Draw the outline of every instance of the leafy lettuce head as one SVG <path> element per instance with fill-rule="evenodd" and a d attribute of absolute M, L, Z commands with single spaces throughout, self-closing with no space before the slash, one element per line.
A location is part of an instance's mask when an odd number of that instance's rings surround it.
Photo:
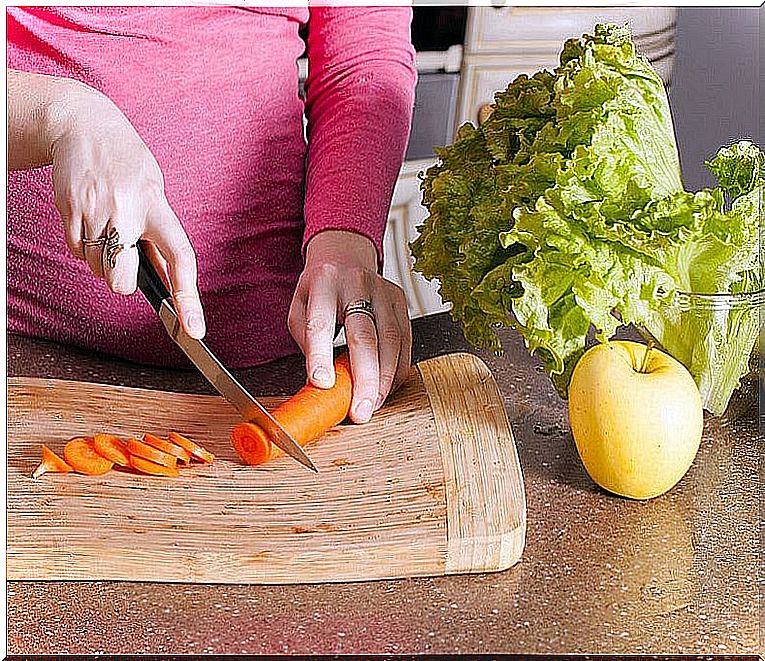
<path fill-rule="evenodd" d="M 533 209 L 550 192 L 548 204 L 562 212 L 574 211 L 580 217 L 598 216 L 599 222 L 607 224 L 611 218 L 628 219 L 633 209 L 642 207 L 650 200 L 682 189 L 670 111 L 663 83 L 645 58 L 637 54 L 626 27 L 597 25 L 593 34 L 566 41 L 555 71 L 541 71 L 531 76 L 521 75 L 495 97 L 493 114 L 479 127 L 463 124 L 453 145 L 435 150 L 440 162 L 429 169 L 422 180 L 423 202 L 429 213 L 412 248 L 416 269 L 428 278 L 439 280 L 441 298 L 450 303 L 452 316 L 463 325 L 467 339 L 477 345 L 500 349 L 492 326 L 509 324 L 514 298 L 521 313 L 518 324 L 538 326 L 542 334 L 531 340 L 530 349 L 543 351 L 546 364 L 559 374 L 565 359 L 581 350 L 580 343 L 570 341 L 585 333 L 586 318 L 560 309 L 560 303 L 573 293 L 551 270 L 567 270 L 566 262 L 547 265 L 548 276 L 561 286 L 544 289 L 544 308 L 534 312 L 518 300 L 531 283 L 518 278 L 513 271 L 533 259 L 535 242 L 532 236 L 509 238 L 520 210 Z M 559 323 L 573 328 L 566 338 L 544 338 L 550 315 L 562 314 Z"/>
<path fill-rule="evenodd" d="M 725 292 L 751 266 L 752 214 L 726 212 L 724 198 L 751 192 L 764 173 L 762 154 L 752 143 L 735 145 L 719 154 L 709 165 L 720 181 L 721 189 L 691 193 L 684 191 L 669 104 L 664 85 L 647 60 L 636 52 L 627 27 L 597 24 L 593 34 L 565 42 L 556 70 L 520 76 L 496 96 L 492 114 L 481 126 L 463 125 L 453 145 L 436 150 L 440 161 L 426 172 L 422 180 L 423 202 L 429 213 L 412 248 L 417 271 L 440 282 L 440 292 L 471 343 L 500 350 L 493 326 L 512 325 L 522 335 L 530 352 L 539 356 L 559 393 L 565 396 L 571 374 L 592 328 L 601 340 L 610 337 L 621 324 L 633 323 L 646 328 L 664 329 L 663 310 L 678 290 L 701 286 Z"/>

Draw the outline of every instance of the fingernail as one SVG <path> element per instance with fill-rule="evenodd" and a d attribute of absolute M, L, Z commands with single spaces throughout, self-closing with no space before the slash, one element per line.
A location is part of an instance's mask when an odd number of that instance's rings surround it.
<path fill-rule="evenodd" d="M 369 420 L 373 412 L 373 403 L 368 399 L 363 399 L 357 406 L 355 411 L 356 417 L 360 422 L 365 422 Z"/>
<path fill-rule="evenodd" d="M 204 333 L 204 327 L 201 316 L 195 313 L 192 313 L 187 317 L 186 322 L 189 333 L 193 336 L 197 338 L 201 338 Z"/>
<path fill-rule="evenodd" d="M 378 395 L 374 408 L 375 411 L 379 410 L 383 403 L 385 398 L 381 395 Z"/>
<path fill-rule="evenodd" d="M 315 384 L 321 387 L 325 387 L 330 388 L 333 384 L 332 377 L 329 371 L 325 367 L 321 366 L 313 370 L 312 379 Z"/>

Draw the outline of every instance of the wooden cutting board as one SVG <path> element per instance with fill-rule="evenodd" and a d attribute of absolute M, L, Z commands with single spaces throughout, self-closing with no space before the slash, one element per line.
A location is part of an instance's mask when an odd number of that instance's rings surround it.
<path fill-rule="evenodd" d="M 501 395 L 486 364 L 470 354 L 455 354 L 427 360 L 414 367 L 406 383 L 366 425 L 343 424 L 306 449 L 321 472 L 314 474 L 287 457 L 256 468 L 243 465 L 229 444 L 229 430 L 238 420 L 236 412 L 219 397 L 163 392 L 61 380 L 18 378 L 8 379 L 7 572 L 8 580 L 115 580 L 214 583 L 295 583 L 361 580 L 503 570 L 517 562 L 523 550 L 526 525 L 525 495 L 517 453 Z M 39 460 L 42 442 L 60 453 L 68 438 L 103 431 L 126 437 L 148 432 L 164 435 L 171 430 L 186 432 L 217 455 L 214 464 L 184 469 L 179 478 L 153 477 L 115 471 L 96 477 L 73 474 L 46 474 L 36 481 L 30 477 Z M 269 407 L 281 400 L 265 398 Z"/>

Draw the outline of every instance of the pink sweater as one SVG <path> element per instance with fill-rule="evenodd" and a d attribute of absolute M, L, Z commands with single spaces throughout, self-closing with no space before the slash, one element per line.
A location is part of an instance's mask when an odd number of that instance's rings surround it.
<path fill-rule="evenodd" d="M 271 8 L 211 7 L 68 7 L 7 9 L 8 66 L 13 69 L 77 78 L 103 92 L 121 108 L 156 157 L 164 173 L 167 198 L 180 219 L 198 255 L 200 290 L 208 327 L 207 342 L 232 367 L 250 366 L 298 351 L 287 330 L 287 312 L 302 265 L 302 246 L 316 233 L 326 229 L 352 230 L 372 239 L 380 252 L 389 203 L 409 134 L 415 80 L 414 53 L 409 40 L 410 8 L 370 7 Z M 68 251 L 53 198 L 50 168 L 10 173 L 8 184 L 7 314 L 9 331 L 69 343 L 141 362 L 171 365 L 189 364 L 169 340 L 140 292 L 128 297 L 114 294 Z M 305 103 L 299 96 L 297 61 L 305 47 L 298 32 L 307 21 L 309 70 Z M 307 117 L 308 148 L 303 133 L 303 111 Z"/>

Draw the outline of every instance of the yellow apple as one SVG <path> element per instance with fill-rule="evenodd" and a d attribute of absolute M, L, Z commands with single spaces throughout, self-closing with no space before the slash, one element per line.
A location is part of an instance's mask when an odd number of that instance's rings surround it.
<path fill-rule="evenodd" d="M 691 465 L 699 448 L 703 426 L 703 410 L 699 390 L 687 369 L 678 361 L 660 350 L 630 341 L 611 341 L 594 346 L 584 354 L 574 369 L 569 388 L 569 415 L 571 428 L 578 452 L 590 477 L 603 488 L 618 495 L 641 500 L 658 496 L 673 487 L 685 474 Z"/>

